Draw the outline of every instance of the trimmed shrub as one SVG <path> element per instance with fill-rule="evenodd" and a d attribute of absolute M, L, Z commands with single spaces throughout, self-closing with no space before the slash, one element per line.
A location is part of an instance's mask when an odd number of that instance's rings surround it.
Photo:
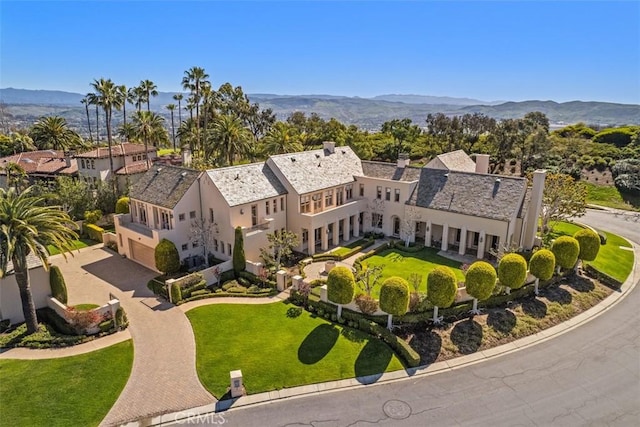
<path fill-rule="evenodd" d="M 116 326 L 120 328 L 124 328 L 129 325 L 128 324 L 128 319 L 125 311 L 123 307 L 119 307 L 116 311 L 115 318 Z"/>
<path fill-rule="evenodd" d="M 373 314 L 378 308 L 378 302 L 372 297 L 365 294 L 359 294 L 355 299 L 355 303 L 362 313 L 367 314 Z"/>
<path fill-rule="evenodd" d="M 511 289 L 519 289 L 524 285 L 527 275 L 527 262 L 521 255 L 514 253 L 508 253 L 500 261 L 498 267 L 497 275 L 501 285 L 509 287 Z"/>
<path fill-rule="evenodd" d="M 180 286 L 174 283 L 172 285 L 170 290 L 171 294 L 171 299 L 174 304 L 176 304 L 180 301 L 182 300 L 182 294 Z"/>
<path fill-rule="evenodd" d="M 156 246 L 154 251 L 155 265 L 157 269 L 166 275 L 177 272 L 180 268 L 180 259 L 178 251 L 173 242 L 167 239 L 162 239 Z"/>
<path fill-rule="evenodd" d="M 113 322 L 110 320 L 106 320 L 100 323 L 99 323 L 98 327 L 100 331 L 100 332 L 105 333 L 110 331 L 113 327 Z"/>
<path fill-rule="evenodd" d="M 165 298 L 168 298 L 168 296 L 166 288 L 164 282 L 159 281 L 157 278 L 154 278 L 149 281 L 147 285 L 148 289 L 152 291 L 155 294 L 161 296 Z"/>
<path fill-rule="evenodd" d="M 467 293 L 478 300 L 482 301 L 487 299 L 491 296 L 496 285 L 497 275 L 495 268 L 489 263 L 482 261 L 477 261 L 470 266 L 466 273 L 465 287 Z"/>
<path fill-rule="evenodd" d="M 246 259 L 244 249 L 244 244 L 242 231 L 241 227 L 237 226 L 235 230 L 235 238 L 233 252 L 232 260 L 233 266 L 233 270 L 237 278 L 239 276 L 240 272 L 244 271 L 246 267 Z"/>
<path fill-rule="evenodd" d="M 53 265 L 50 268 L 49 274 L 50 278 L 50 284 L 52 296 L 62 303 L 67 304 L 68 295 L 67 290 L 66 284 L 63 276 L 58 266 Z"/>
<path fill-rule="evenodd" d="M 545 281 L 550 279 L 553 275 L 555 267 L 555 256 L 550 250 L 542 249 L 535 252 L 532 256 L 529 263 L 529 269 L 532 275 L 541 280 Z"/>
<path fill-rule="evenodd" d="M 606 245 L 607 241 L 607 237 L 605 233 L 601 232 L 598 232 L 599 237 L 601 246 L 602 245 Z"/>
<path fill-rule="evenodd" d="M 96 224 L 102 217 L 102 211 L 98 210 L 88 210 L 90 211 L 85 211 L 84 216 L 84 223 L 87 224 Z"/>
<path fill-rule="evenodd" d="M 129 197 L 125 196 L 123 196 L 117 200 L 115 207 L 115 213 L 118 214 L 124 214 L 129 213 L 130 210 L 129 205 L 130 201 Z"/>
<path fill-rule="evenodd" d="M 102 242 L 102 234 L 104 233 L 104 229 L 94 224 L 84 224 L 83 227 L 84 231 L 90 239 L 98 242 Z"/>
<path fill-rule="evenodd" d="M 443 307 L 441 308 L 449 307 L 455 300 L 457 292 L 457 279 L 454 272 L 449 267 L 443 266 L 438 266 L 429 273 L 427 277 L 427 298 L 434 306 Z"/>
<path fill-rule="evenodd" d="M 400 277 L 390 277 L 382 283 L 380 291 L 380 306 L 381 310 L 389 314 L 399 316 L 403 315 L 407 312 L 409 303 L 409 287 L 407 281 Z"/>
<path fill-rule="evenodd" d="M 46 308 L 36 309 L 37 318 L 39 322 L 44 323 L 51 326 L 56 332 L 66 335 L 77 335 L 75 328 L 71 325 L 63 318 L 57 314 L 54 310 L 48 307 L 44 307 Z"/>
<path fill-rule="evenodd" d="M 408 343 L 395 335 L 387 329 L 374 322 L 361 318 L 358 322 L 358 329 L 375 336 L 381 339 L 389 345 L 405 363 L 409 367 L 415 367 L 420 365 L 420 356 L 414 349 L 410 347 Z"/>
<path fill-rule="evenodd" d="M 566 269 L 573 268 L 577 261 L 580 250 L 579 242 L 575 238 L 568 236 L 560 236 L 553 242 L 551 249 L 555 257 L 557 265 Z"/>
<path fill-rule="evenodd" d="M 584 228 L 576 232 L 573 237 L 578 241 L 580 247 L 578 258 L 584 261 L 594 261 L 598 254 L 600 247 L 600 238 L 596 232 L 588 228 Z"/>
<path fill-rule="evenodd" d="M 327 296 L 330 301 L 339 304 L 347 304 L 353 301 L 355 289 L 355 280 L 353 274 L 349 268 L 341 266 L 337 266 L 329 272 L 327 280 Z"/>

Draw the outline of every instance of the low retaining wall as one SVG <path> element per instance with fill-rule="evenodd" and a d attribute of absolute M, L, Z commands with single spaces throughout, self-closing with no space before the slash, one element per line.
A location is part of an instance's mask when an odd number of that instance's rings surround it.
<path fill-rule="evenodd" d="M 108 316 L 115 322 L 116 311 L 120 308 L 120 301 L 117 299 L 112 299 L 106 304 L 88 311 L 97 313 L 101 319 Z M 53 310 L 66 321 L 69 322 L 68 310 L 68 306 L 62 303 L 54 297 L 48 297 L 47 302 L 47 306 Z M 87 329 L 84 333 L 91 334 L 99 333 L 98 325 Z"/>

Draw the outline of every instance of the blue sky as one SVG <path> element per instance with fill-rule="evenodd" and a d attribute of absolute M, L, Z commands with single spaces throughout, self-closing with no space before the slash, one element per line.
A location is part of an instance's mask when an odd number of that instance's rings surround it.
<path fill-rule="evenodd" d="M 217 2 L 127 1 L 41 2 L 1 0 L 0 5 L 0 87 L 64 90 L 85 93 L 94 78 L 105 77 L 132 87 L 142 79 L 152 79 L 161 91 L 179 91 L 183 71 L 195 65 L 206 68 L 215 87 L 226 81 L 242 86 L 246 93 L 328 94 L 366 97 L 391 93 L 465 97 L 487 100 L 551 99 L 556 101 L 583 100 L 640 103 L 640 1 L 604 2 L 515 2 L 435 2 L 425 1 L 403 2 Z"/>

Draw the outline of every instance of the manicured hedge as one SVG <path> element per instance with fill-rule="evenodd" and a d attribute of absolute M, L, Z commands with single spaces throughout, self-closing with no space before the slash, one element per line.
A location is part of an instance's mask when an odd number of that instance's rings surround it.
<path fill-rule="evenodd" d="M 365 241 L 362 245 L 357 246 L 353 248 L 348 252 L 341 255 L 337 255 L 332 253 L 325 253 L 315 254 L 311 257 L 314 262 L 330 261 L 333 260 L 338 261 L 342 261 L 373 245 L 376 241 L 374 239 L 370 239 Z"/>
<path fill-rule="evenodd" d="M 556 265 L 566 269 L 573 268 L 577 261 L 580 250 L 579 242 L 574 238 L 570 236 L 559 236 L 554 242 L 551 248 L 556 260 Z"/>
<path fill-rule="evenodd" d="M 529 267 L 531 274 L 541 280 L 549 280 L 553 275 L 555 267 L 555 255 L 550 250 L 542 249 L 535 252 L 531 258 L 529 263 Z"/>
<path fill-rule="evenodd" d="M 584 261 L 591 261 L 595 260 L 598 254 L 600 247 L 600 238 L 596 232 L 588 228 L 584 228 L 576 232 L 573 237 L 578 241 L 580 250 L 579 253 L 578 258 Z"/>
<path fill-rule="evenodd" d="M 407 342 L 393 334 L 392 332 L 374 322 L 369 321 L 365 319 L 359 319 L 358 328 L 363 331 L 381 339 L 389 345 L 398 355 L 402 359 L 403 359 L 408 367 L 417 367 L 420 363 L 420 356 Z"/>
<path fill-rule="evenodd" d="M 601 282 L 615 289 L 619 289 L 622 285 L 622 283 L 616 279 L 598 270 L 589 264 L 585 264 L 583 268 L 589 275 L 595 278 Z"/>
<path fill-rule="evenodd" d="M 353 274 L 349 268 L 341 266 L 334 267 L 329 273 L 327 280 L 327 296 L 330 301 L 339 304 L 347 304 L 353 301 L 355 289 L 355 280 Z"/>
<path fill-rule="evenodd" d="M 180 259 L 178 251 L 175 245 L 172 241 L 163 238 L 155 247 L 154 254 L 155 265 L 157 269 L 165 274 L 169 274 L 177 272 L 180 268 Z"/>
<path fill-rule="evenodd" d="M 400 316 L 406 313 L 408 309 L 409 299 L 409 287 L 407 281 L 400 277 L 390 277 L 383 282 L 381 286 L 379 299 L 380 309 L 385 312 L 392 315 Z"/>
<path fill-rule="evenodd" d="M 103 242 L 102 235 L 104 233 L 104 229 L 94 224 L 84 224 L 84 230 L 87 235 L 90 239 L 99 242 Z"/>
<path fill-rule="evenodd" d="M 457 293 L 457 279 L 454 272 L 448 266 L 438 266 L 431 271 L 427 277 L 427 299 L 435 306 L 445 308 L 451 306 L 455 300 Z"/>
<path fill-rule="evenodd" d="M 172 284 L 170 289 L 171 295 L 171 301 L 175 304 L 182 300 L 182 294 L 180 286 L 176 284 Z"/>
<path fill-rule="evenodd" d="M 50 284 L 52 296 L 62 303 L 67 305 L 67 289 L 63 275 L 58 266 L 54 265 L 50 267 L 49 276 L 50 274 Z"/>
<path fill-rule="evenodd" d="M 499 263 L 497 274 L 501 285 L 509 287 L 511 289 L 518 289 L 524 286 L 527 275 L 527 262 L 521 255 L 514 253 L 509 253 L 502 257 Z"/>
<path fill-rule="evenodd" d="M 465 287 L 468 294 L 473 297 L 481 301 L 488 299 L 491 296 L 496 285 L 497 275 L 495 268 L 489 263 L 482 261 L 477 261 L 470 266 L 466 273 Z"/>
<path fill-rule="evenodd" d="M 115 208 L 115 213 L 118 214 L 124 214 L 129 213 L 129 204 L 130 200 L 129 197 L 123 196 L 117 200 Z"/>

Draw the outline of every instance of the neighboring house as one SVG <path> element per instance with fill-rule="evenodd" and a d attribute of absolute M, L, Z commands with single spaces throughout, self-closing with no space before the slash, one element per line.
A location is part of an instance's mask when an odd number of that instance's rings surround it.
<path fill-rule="evenodd" d="M 63 176 L 76 177 L 78 174 L 77 164 L 71 153 L 64 153 L 63 151 L 49 150 L 41 150 L 37 151 L 30 151 L 0 158 L 0 184 L 3 188 L 7 188 L 7 173 L 5 169 L 9 164 L 13 163 L 19 165 L 25 171 L 28 180 L 30 184 L 38 183 L 49 183 L 55 180 L 56 176 Z"/>
<path fill-rule="evenodd" d="M 13 264 L 9 261 L 6 275 L 0 279 L 0 319 L 4 320 L 9 319 L 11 324 L 15 324 L 24 322 L 24 318 L 19 289 L 13 271 Z M 47 297 L 51 296 L 51 292 L 49 276 L 49 272 L 45 270 L 41 262 L 37 257 L 30 255 L 27 260 L 29 270 L 30 286 L 33 299 L 36 309 L 40 308 L 47 307 Z"/>
<path fill-rule="evenodd" d="M 136 204 L 147 203 L 172 209 L 170 220 L 174 231 L 167 233 L 147 220 L 144 231 L 154 238 L 145 240 L 149 254 L 162 233 L 176 244 L 183 260 L 196 256 L 187 230 L 178 231 L 175 214 L 190 212 L 190 219 L 201 221 L 200 229 L 207 238 L 197 240 L 202 254 L 209 253 L 222 260 L 231 259 L 234 240 L 234 227 L 243 228 L 245 252 L 248 260 L 259 261 L 260 248 L 268 246 L 266 235 L 286 228 L 300 237 L 298 251 L 309 254 L 325 251 L 370 231 L 379 232 L 411 242 L 417 241 L 432 246 L 484 258 L 491 249 L 500 250 L 510 245 L 530 249 L 534 245 L 541 206 L 545 171 L 534 172 L 533 187 L 528 188 L 526 179 L 488 174 L 489 160 L 487 155 L 477 155 L 475 164 L 462 150 L 438 156 L 422 168 L 410 166 L 408 156 L 401 156 L 396 164 L 360 160 L 349 147 L 337 147 L 331 142 L 325 142 L 322 149 L 272 156 L 265 162 L 210 170 L 200 176 L 196 171 L 166 166 L 167 170 L 191 171 L 189 191 L 155 194 L 154 188 L 174 188 L 174 181 L 164 182 L 163 174 L 150 169 L 131 189 L 131 219 L 125 217 L 116 222 L 117 233 L 120 224 L 127 228 L 127 238 L 119 237 L 120 253 L 131 257 L 130 243 L 144 240 L 129 223 L 139 224 L 135 212 Z M 169 197 L 171 204 L 162 205 Z"/>
<path fill-rule="evenodd" d="M 155 259 L 154 254 L 155 246 L 164 238 L 173 241 L 179 252 L 181 260 L 193 260 L 202 254 L 202 250 L 191 240 L 193 222 L 202 219 L 202 200 L 200 190 L 200 179 L 203 173 L 194 170 L 171 166 L 152 166 L 130 187 L 130 213 L 114 216 L 119 253 L 155 271 Z"/>
<path fill-rule="evenodd" d="M 143 144 L 128 143 L 112 144 L 113 169 L 118 182 L 118 188 L 122 190 L 133 184 L 142 174 L 148 170 L 153 161 L 157 156 L 157 151 L 156 147 L 150 146 L 147 150 Z M 94 185 L 99 181 L 105 182 L 111 179 L 111 173 L 108 147 L 100 147 L 84 153 L 76 154 L 78 173 L 79 177 L 90 184 Z"/>

